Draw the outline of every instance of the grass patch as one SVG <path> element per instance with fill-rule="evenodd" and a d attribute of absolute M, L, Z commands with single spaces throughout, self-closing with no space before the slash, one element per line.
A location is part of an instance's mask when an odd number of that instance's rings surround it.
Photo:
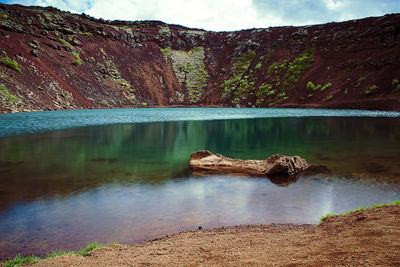
<path fill-rule="evenodd" d="M 95 243 L 91 243 L 89 244 L 84 248 L 75 253 L 81 256 L 87 256 L 93 251 L 100 248 L 105 248 L 106 246 L 100 244 L 96 242 Z"/>
<path fill-rule="evenodd" d="M 80 60 L 80 54 L 77 52 L 71 52 L 72 54 L 75 58 Z"/>
<path fill-rule="evenodd" d="M 395 91 L 400 90 L 400 86 L 399 79 L 395 78 L 392 80 L 392 86 L 396 89 L 392 90 Z"/>
<path fill-rule="evenodd" d="M 376 92 L 378 88 L 378 86 L 376 85 L 371 85 L 369 88 L 364 91 L 365 96 L 366 95 L 370 95 Z"/>
<path fill-rule="evenodd" d="M 285 73 L 284 77 L 283 90 L 288 90 L 292 89 L 299 80 L 302 75 L 308 70 L 310 69 L 315 59 L 315 48 L 309 48 L 297 57 L 291 62 L 289 63 L 287 72 Z"/>
<path fill-rule="evenodd" d="M 172 53 L 172 51 L 171 47 L 168 47 L 164 48 L 160 48 L 160 52 L 164 55 L 168 55 Z"/>
<path fill-rule="evenodd" d="M 71 63 L 74 65 L 78 67 L 82 65 L 83 63 L 83 62 L 80 57 L 80 54 L 77 52 L 72 52 L 72 54 L 76 59 Z"/>
<path fill-rule="evenodd" d="M 306 86 L 306 90 L 316 91 L 320 89 L 321 87 L 321 86 L 319 83 L 316 87 L 311 81 L 309 81 Z M 322 92 L 322 89 L 321 90 Z"/>
<path fill-rule="evenodd" d="M 19 266 L 24 265 L 30 263 L 35 263 L 40 261 L 44 259 L 47 259 L 65 255 L 71 255 L 76 254 L 82 256 L 88 256 L 93 251 L 100 248 L 104 248 L 107 247 L 103 245 L 96 242 L 94 243 L 90 243 L 84 248 L 78 251 L 60 251 L 54 252 L 47 254 L 44 258 L 40 258 L 36 256 L 32 255 L 32 256 L 23 257 L 19 255 L 15 256 L 15 258 L 10 260 L 8 260 L 3 263 L 4 267 L 8 267 Z M 113 243 L 111 247 L 115 247 L 119 245 L 118 243 Z"/>
<path fill-rule="evenodd" d="M 270 65 L 267 70 L 267 75 L 271 76 L 275 75 L 275 76 L 279 74 L 282 70 L 286 70 L 287 68 L 287 60 L 283 60 L 282 62 L 275 62 Z"/>
<path fill-rule="evenodd" d="M 232 59 L 232 63 L 231 72 L 233 72 L 233 76 L 229 79 L 225 80 L 220 86 L 222 89 L 221 99 L 225 99 L 229 97 L 233 91 L 232 97 L 233 97 L 232 103 L 235 104 L 240 102 L 239 98 L 245 99 L 250 91 L 254 90 L 254 82 L 249 81 L 249 75 L 242 77 L 248 69 L 256 54 L 253 50 L 249 52 L 246 52 L 239 56 Z"/>
<path fill-rule="evenodd" d="M 82 65 L 84 63 L 79 59 L 77 59 L 73 61 L 72 64 L 78 67 Z"/>
<path fill-rule="evenodd" d="M 328 82 L 328 83 L 321 87 L 321 91 L 324 91 L 332 86 L 332 83 Z"/>
<path fill-rule="evenodd" d="M 60 38 L 59 41 L 66 46 L 72 49 L 74 48 L 69 42 L 62 38 Z"/>
<path fill-rule="evenodd" d="M 14 259 L 8 260 L 3 263 L 4 267 L 8 267 L 19 266 L 24 265 L 30 263 L 35 263 L 40 261 L 41 259 L 37 257 L 32 255 L 33 256 L 21 257 L 20 255 L 16 255 Z"/>
<path fill-rule="evenodd" d="M 2 63 L 8 67 L 15 70 L 19 72 L 21 72 L 21 70 L 18 64 L 18 62 L 17 62 L 6 56 L 6 57 L 1 58 Z"/>
<path fill-rule="evenodd" d="M 52 258 L 65 255 L 71 255 L 76 253 L 73 251 L 55 251 L 57 252 L 53 252 L 46 255 L 45 258 L 46 259 Z"/>
<path fill-rule="evenodd" d="M 345 211 L 345 212 L 338 214 L 329 213 L 325 215 L 320 217 L 320 223 L 324 222 L 327 219 L 334 216 L 343 216 L 359 211 L 368 210 L 380 207 L 387 206 L 391 206 L 400 205 L 400 200 L 397 200 L 390 203 L 382 203 L 374 205 L 367 207 L 358 207 L 352 210 Z"/>
<path fill-rule="evenodd" d="M 8 89 L 3 85 L 0 85 L 0 94 L 1 94 L 6 97 L 9 102 L 11 103 L 15 103 L 19 101 L 19 98 L 9 93 Z"/>
<path fill-rule="evenodd" d="M 90 32 L 87 32 L 79 31 L 78 34 L 84 36 L 90 37 L 94 35 Z"/>

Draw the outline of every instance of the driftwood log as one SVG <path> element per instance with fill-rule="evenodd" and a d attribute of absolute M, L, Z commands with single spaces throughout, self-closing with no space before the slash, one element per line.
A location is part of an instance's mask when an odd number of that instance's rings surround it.
<path fill-rule="evenodd" d="M 301 172 L 310 167 L 306 160 L 296 156 L 275 155 L 271 156 L 265 160 L 248 160 L 232 159 L 218 154 L 214 154 L 206 150 L 202 150 L 191 154 L 190 160 L 189 164 L 192 170 L 199 171 L 206 171 L 215 173 L 234 174 L 242 174 L 258 176 L 292 176 Z"/>

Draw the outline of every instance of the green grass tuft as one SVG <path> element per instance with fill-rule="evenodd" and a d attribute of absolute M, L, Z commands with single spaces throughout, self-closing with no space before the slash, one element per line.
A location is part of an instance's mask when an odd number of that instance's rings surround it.
<path fill-rule="evenodd" d="M 37 257 L 32 255 L 33 256 L 23 257 L 17 254 L 14 259 L 8 260 L 3 263 L 4 267 L 8 267 L 19 266 L 24 265 L 30 263 L 35 263 L 40 261 L 41 259 Z"/>
<path fill-rule="evenodd" d="M 91 243 L 89 244 L 84 248 L 78 251 L 58 251 L 47 254 L 44 259 L 47 259 L 65 255 L 71 255 L 76 254 L 82 256 L 88 256 L 93 251 L 100 248 L 104 248 L 107 247 L 96 242 L 95 243 Z M 30 263 L 34 263 L 38 262 L 43 259 L 33 255 L 31 256 L 23 257 L 19 255 L 17 255 L 14 259 L 8 260 L 3 263 L 4 267 L 8 267 L 19 266 L 24 265 Z M 111 247 L 115 247 L 119 245 L 118 243 L 114 243 Z"/>
<path fill-rule="evenodd" d="M 372 209 L 385 206 L 391 206 L 400 205 L 400 200 L 397 200 L 390 203 L 382 203 L 374 205 L 367 207 L 358 207 L 352 210 L 349 210 L 339 214 L 335 214 L 329 213 L 325 215 L 320 217 L 320 223 L 324 222 L 327 219 L 334 216 L 344 216 L 355 212 Z"/>
<path fill-rule="evenodd" d="M 82 60 L 78 59 L 77 59 L 73 61 L 72 64 L 78 67 L 82 65 L 83 64 Z"/>
<path fill-rule="evenodd" d="M 18 62 L 17 62 L 6 56 L 6 57 L 1 58 L 2 63 L 8 67 L 15 70 L 19 72 L 21 72 L 21 70 L 18 64 Z"/>
<path fill-rule="evenodd" d="M 46 255 L 45 258 L 46 259 L 52 258 L 65 255 L 71 255 L 76 253 L 73 251 L 55 251 L 57 252 L 53 252 Z"/>
<path fill-rule="evenodd" d="M 62 38 L 59 38 L 59 41 L 66 46 L 72 49 L 74 48 L 69 42 Z"/>
<path fill-rule="evenodd" d="M 160 48 L 160 52 L 165 55 L 170 55 L 168 54 L 172 53 L 172 51 L 171 47 L 167 47 L 165 48 Z"/>
<path fill-rule="evenodd" d="M 376 92 L 379 88 L 378 86 L 374 84 L 375 85 L 371 85 L 368 89 L 367 88 L 364 92 L 365 95 L 370 95 Z"/>
<path fill-rule="evenodd" d="M 79 251 L 76 252 L 76 254 L 83 256 L 87 256 L 93 251 L 100 248 L 104 248 L 105 246 L 100 244 L 96 242 L 95 243 L 91 243 L 89 244 L 84 248 Z"/>
<path fill-rule="evenodd" d="M 328 82 L 328 83 L 323 86 L 322 86 L 320 90 L 323 91 L 324 91 L 332 86 L 332 83 Z"/>
<path fill-rule="evenodd" d="M 283 90 L 289 90 L 293 88 L 303 74 L 310 69 L 315 59 L 315 48 L 310 48 L 308 49 L 307 49 L 301 54 L 288 64 L 288 69 L 283 78 L 284 79 L 283 86 Z"/>
<path fill-rule="evenodd" d="M 75 58 L 80 60 L 80 54 L 77 52 L 71 52 L 72 54 Z"/>
<path fill-rule="evenodd" d="M 7 100 L 11 103 L 15 103 L 19 101 L 20 99 L 17 97 L 9 93 L 8 89 L 3 85 L 0 84 L 0 94 L 6 97 Z"/>

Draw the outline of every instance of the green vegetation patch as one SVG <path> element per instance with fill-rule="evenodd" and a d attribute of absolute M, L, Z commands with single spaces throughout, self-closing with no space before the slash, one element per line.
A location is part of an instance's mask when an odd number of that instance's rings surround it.
<path fill-rule="evenodd" d="M 21 72 L 21 70 L 19 66 L 18 62 L 17 62 L 6 56 L 2 58 L 1 59 L 2 63 L 8 67 L 19 72 Z"/>
<path fill-rule="evenodd" d="M 177 50 L 173 50 L 169 47 L 160 50 L 164 55 L 170 57 L 172 61 L 172 65 L 176 76 L 179 82 L 186 87 L 187 91 L 188 98 L 191 103 L 197 103 L 201 98 L 205 88 L 206 88 L 209 76 L 208 72 L 206 70 L 204 60 L 205 59 L 204 48 L 202 47 L 195 47 L 188 51 Z"/>
<path fill-rule="evenodd" d="M 164 48 L 160 48 L 160 52 L 164 55 L 168 55 L 171 54 L 172 50 L 171 47 L 168 47 Z"/>
<path fill-rule="evenodd" d="M 87 256 L 93 251 L 100 248 L 105 248 L 106 246 L 100 244 L 96 242 L 95 243 L 91 243 L 89 244 L 84 248 L 75 253 L 81 256 Z"/>
<path fill-rule="evenodd" d="M 400 90 L 400 86 L 399 79 L 395 78 L 392 80 L 392 86 L 395 87 L 394 91 Z"/>
<path fill-rule="evenodd" d="M 255 86 L 254 72 L 262 68 L 266 60 L 270 58 L 276 49 L 269 50 L 267 54 L 260 57 L 258 62 L 254 67 L 254 69 L 250 69 L 250 65 L 254 60 L 257 54 L 252 50 L 232 59 L 231 63 L 232 65 L 231 69 L 232 77 L 222 82 L 220 86 L 222 90 L 221 95 L 221 99 L 232 98 L 232 104 L 238 103 L 255 94 L 256 105 L 259 105 L 266 101 L 267 98 L 271 98 L 269 102 L 273 101 L 274 104 L 288 99 L 288 96 L 281 94 L 293 88 L 305 72 L 310 69 L 315 59 L 315 48 L 308 48 L 297 57 L 290 61 L 286 59 L 281 61 L 274 62 L 267 67 L 266 74 L 266 81 L 259 85 L 257 90 Z M 323 91 L 333 85 L 330 82 L 323 86 L 319 85 L 315 86 L 311 81 L 307 88 L 313 91 L 319 90 Z"/>
<path fill-rule="evenodd" d="M 84 36 L 89 37 L 93 36 L 93 33 L 89 32 L 87 32 L 79 31 L 78 34 Z"/>
<path fill-rule="evenodd" d="M 311 68 L 313 61 L 314 63 L 315 57 L 315 48 L 311 48 L 307 49 L 301 54 L 293 60 L 293 61 L 289 63 L 287 72 L 285 74 L 283 78 L 283 90 L 288 90 L 292 89 L 304 73 Z"/>
<path fill-rule="evenodd" d="M 4 96 L 5 96 L 8 101 L 8 102 L 13 103 L 15 103 L 19 101 L 20 99 L 17 97 L 9 93 L 8 89 L 3 85 L 0 85 L 0 94 Z"/>
<path fill-rule="evenodd" d="M 372 85 L 364 91 L 364 94 L 369 95 L 370 95 L 376 92 L 377 91 L 379 87 L 376 85 Z"/>
<path fill-rule="evenodd" d="M 62 38 L 59 38 L 59 41 L 66 46 L 72 49 L 74 49 L 74 48 L 69 42 Z"/>
<path fill-rule="evenodd" d="M 233 92 L 233 99 L 232 103 L 235 104 L 240 102 L 240 98 L 245 99 L 250 91 L 254 90 L 254 82 L 249 80 L 250 76 L 243 76 L 248 69 L 256 54 L 253 50 L 248 52 L 243 53 L 238 57 L 232 58 L 232 64 L 231 71 L 233 74 L 232 78 L 225 80 L 220 86 L 222 89 L 221 99 L 225 99 Z"/>
<path fill-rule="evenodd" d="M 315 91 L 321 88 L 321 85 L 320 84 L 316 86 L 310 81 L 309 81 L 306 86 L 306 89 L 311 91 Z"/>
<path fill-rule="evenodd" d="M 387 206 L 391 206 L 400 205 L 400 200 L 397 200 L 390 203 L 383 203 L 366 207 L 359 207 L 355 209 L 344 212 L 339 214 L 335 214 L 329 213 L 325 215 L 320 217 L 320 223 L 324 222 L 327 219 L 334 216 L 343 216 L 356 212 L 360 211 L 373 209 L 379 207 Z"/>
<path fill-rule="evenodd" d="M 246 52 L 242 53 L 239 57 L 234 57 L 232 60 L 232 64 L 231 71 L 235 74 L 233 75 L 239 76 L 243 75 L 248 69 L 252 61 L 255 57 L 256 55 L 255 51 L 248 51 L 250 52 Z"/>
<path fill-rule="evenodd" d="M 18 254 L 15 258 L 10 260 L 6 261 L 3 263 L 4 267 L 8 267 L 19 266 L 24 265 L 30 263 L 35 263 L 40 261 L 41 259 L 35 256 L 32 256 L 22 257 L 19 255 Z"/>
<path fill-rule="evenodd" d="M 316 87 L 311 81 L 309 81 L 306 86 L 306 90 L 313 91 L 315 91 L 319 90 L 323 92 L 324 91 L 332 86 L 332 83 L 329 82 L 323 86 L 320 84 L 319 83 Z"/>
<path fill-rule="evenodd" d="M 264 83 L 260 85 L 257 92 L 256 93 L 256 104 L 259 105 L 263 102 L 264 102 L 265 98 L 271 96 L 275 95 L 275 90 L 273 90 L 273 86 L 270 84 L 266 84 Z"/>
<path fill-rule="evenodd" d="M 71 52 L 74 57 L 80 60 L 80 54 L 77 52 Z"/>
<path fill-rule="evenodd" d="M 100 248 L 104 248 L 107 247 L 96 242 L 95 243 L 91 243 L 89 244 L 84 248 L 78 251 L 66 251 L 68 252 L 61 251 L 53 252 L 48 254 L 43 258 L 46 259 L 52 258 L 64 255 L 69 255 L 76 254 L 82 256 L 88 256 L 93 251 Z M 43 259 L 33 255 L 32 256 L 22 257 L 18 254 L 14 259 L 8 260 L 3 263 L 4 267 L 8 267 L 19 266 L 24 265 L 30 263 L 34 263 L 38 262 Z M 115 243 L 111 246 L 114 247 L 118 245 L 119 244 Z"/>
<path fill-rule="evenodd" d="M 267 75 L 271 76 L 275 75 L 275 76 L 279 74 L 280 72 L 285 70 L 287 69 L 287 65 L 288 61 L 286 60 L 281 61 L 283 62 L 275 62 L 270 65 L 267 70 Z"/>
<path fill-rule="evenodd" d="M 71 63 L 74 65 L 79 67 L 80 66 L 84 63 L 83 62 L 80 57 L 80 54 L 77 52 L 71 52 L 74 57 L 77 58 Z"/>
<path fill-rule="evenodd" d="M 78 67 L 82 65 L 83 64 L 82 60 L 78 59 L 76 59 L 71 63 L 74 65 Z"/>
<path fill-rule="evenodd" d="M 275 104 L 288 99 L 285 93 L 284 97 L 282 93 L 292 89 L 307 70 L 310 69 L 315 59 L 315 48 L 308 48 L 297 57 L 290 61 L 286 59 L 282 61 L 273 62 L 267 69 L 266 73 L 266 77 L 269 82 L 267 87 L 263 87 L 268 83 L 261 84 L 256 94 L 256 104 L 260 104 L 264 102 L 266 98 L 276 95 L 273 100 Z M 307 90 L 316 91 L 322 89 L 323 85 L 315 85 L 310 81 L 306 87 Z M 327 84 L 324 90 L 332 85 Z"/>
<path fill-rule="evenodd" d="M 332 86 L 332 83 L 328 82 L 328 83 L 323 86 L 322 85 L 321 91 L 324 91 Z"/>

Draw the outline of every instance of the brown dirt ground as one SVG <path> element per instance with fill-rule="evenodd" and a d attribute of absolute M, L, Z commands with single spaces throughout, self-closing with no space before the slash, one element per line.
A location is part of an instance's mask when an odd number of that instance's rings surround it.
<path fill-rule="evenodd" d="M 41 261 L 33 266 L 109 266 L 166 265 L 260 265 L 297 266 L 301 265 L 314 266 L 336 266 L 340 265 L 373 266 L 400 266 L 400 206 L 391 206 L 356 212 L 346 216 L 336 216 L 330 218 L 318 226 L 310 225 L 278 224 L 264 225 L 247 225 L 227 227 L 208 230 L 191 231 L 175 234 L 171 236 L 137 245 L 120 245 L 116 247 L 99 249 L 84 257 L 74 255 L 62 256 Z"/>

